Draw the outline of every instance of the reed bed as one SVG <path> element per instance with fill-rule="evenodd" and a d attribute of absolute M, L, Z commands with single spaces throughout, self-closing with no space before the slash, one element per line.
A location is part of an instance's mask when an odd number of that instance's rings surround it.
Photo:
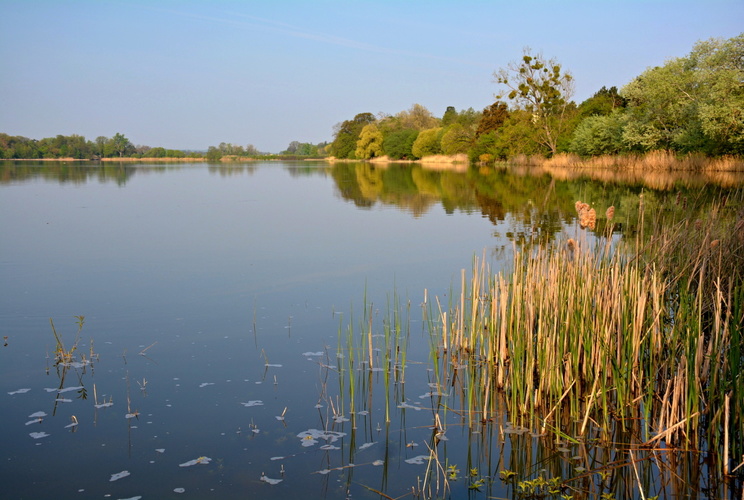
<path fill-rule="evenodd" d="M 679 155 L 669 151 L 659 150 L 641 154 L 605 155 L 584 158 L 572 153 L 559 153 L 550 158 L 539 160 L 531 157 L 527 163 L 541 165 L 547 167 L 594 168 L 617 168 L 625 170 L 648 170 L 674 171 L 678 170 L 699 172 L 744 171 L 744 159 L 731 156 L 711 157 L 698 153 L 689 153 L 685 155 Z M 517 158 L 516 163 L 524 163 L 526 158 Z"/>
<path fill-rule="evenodd" d="M 634 241 L 625 241 L 625 248 L 611 249 L 606 242 L 589 243 L 582 239 L 515 250 L 511 271 L 492 274 L 484 260 L 474 259 L 470 280 L 461 274 L 461 293 L 447 308 L 426 312 L 431 337 L 437 345 L 436 358 L 449 360 L 451 384 L 459 384 L 469 426 L 495 418 L 499 398 L 505 398 L 511 419 L 517 427 L 580 439 L 595 431 L 609 439 L 615 427 L 637 429 L 639 442 L 651 448 L 663 440 L 668 446 L 714 452 L 718 471 L 727 474 L 744 453 L 744 296 L 741 271 L 744 267 L 744 212 L 727 210 L 725 204 L 710 210 L 706 220 L 684 221 L 672 225 L 659 219 L 649 238 L 639 231 Z M 589 207 L 577 201 L 578 219 L 583 227 L 590 227 L 596 218 Z M 642 202 L 639 220 L 644 227 Z M 605 215 L 611 220 L 614 210 Z"/>

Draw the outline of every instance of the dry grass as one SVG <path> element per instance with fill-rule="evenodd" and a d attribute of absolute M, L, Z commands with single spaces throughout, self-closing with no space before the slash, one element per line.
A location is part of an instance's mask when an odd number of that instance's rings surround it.
<path fill-rule="evenodd" d="M 631 154 L 614 156 L 604 155 L 583 159 L 577 155 L 570 153 L 560 153 L 550 158 L 543 158 L 539 163 L 546 167 L 563 168 L 606 169 L 640 170 L 710 172 L 744 172 L 744 159 L 729 156 L 713 158 L 697 153 L 691 153 L 683 156 L 679 156 L 669 151 L 652 151 L 643 155 Z M 514 162 L 520 164 L 523 158 L 515 158 Z M 532 162 L 537 163 L 533 158 Z"/>

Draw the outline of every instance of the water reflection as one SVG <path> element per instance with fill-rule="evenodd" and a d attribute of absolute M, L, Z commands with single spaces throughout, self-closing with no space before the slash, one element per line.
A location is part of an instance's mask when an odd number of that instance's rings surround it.
<path fill-rule="evenodd" d="M 637 422 L 611 432 L 590 427 L 589 439 L 580 443 L 507 423 L 506 404 L 498 399 L 489 418 L 472 417 L 465 378 L 474 376 L 445 355 L 434 361 L 417 304 L 425 286 L 447 306 L 450 278 L 484 250 L 573 235 L 577 230 L 575 202 L 590 202 L 599 216 L 594 234 L 606 234 L 605 208 L 615 206 L 615 236 L 639 234 L 638 204 L 641 193 L 648 213 L 695 218 L 717 203 L 730 212 L 725 195 L 734 190 L 699 180 L 592 180 L 586 173 L 492 167 L 457 172 L 416 165 L 382 166 L 363 163 L 263 162 L 206 165 L 66 164 L 36 163 L 0 164 L 5 213 L 21 214 L 3 222 L 1 327 L 8 339 L 0 350 L 5 476 L 6 486 L 19 497 L 166 497 L 178 489 L 202 498 L 295 497 L 366 498 L 432 493 L 447 483 L 453 498 L 525 497 L 507 471 L 519 471 L 519 481 L 560 478 L 568 483 L 561 494 L 593 499 L 612 492 L 616 498 L 638 497 L 639 481 L 649 494 L 706 493 L 704 456 L 640 448 Z M 55 343 L 48 319 L 53 315 L 68 332 L 73 313 L 91 318 L 76 355 L 96 360 L 95 365 L 58 364 L 45 375 L 45 351 L 53 355 Z M 56 415 L 27 429 L 45 433 L 30 437 L 23 424 L 42 412 Z M 348 332 L 369 329 L 373 319 L 372 344 Z M 561 427 L 569 438 L 578 423 L 562 418 Z M 376 306 L 358 310 L 363 290 Z M 356 347 L 335 356 L 350 336 Z M 389 316 L 379 311 L 401 303 Z M 64 335 L 64 348 L 70 349 L 73 339 Z M 80 424 L 67 429 L 73 415 Z"/>

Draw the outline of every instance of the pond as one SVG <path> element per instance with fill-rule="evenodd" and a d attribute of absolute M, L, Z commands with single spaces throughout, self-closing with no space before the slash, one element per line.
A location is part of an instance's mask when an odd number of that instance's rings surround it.
<path fill-rule="evenodd" d="M 573 495 L 605 493 L 614 498 L 703 496 L 710 493 L 704 455 L 691 453 L 665 470 L 661 460 L 641 460 L 637 468 L 613 466 L 625 452 L 587 442 L 578 443 L 514 425 L 506 411 L 480 424 L 466 418 L 467 396 L 459 392 L 427 331 L 427 312 L 456 298 L 464 270 L 481 258 L 495 270 L 508 267 L 514 246 L 539 241 L 598 237 L 578 225 L 575 201 L 615 206 L 619 224 L 614 239 L 639 222 L 634 208 L 643 192 L 647 204 L 682 196 L 705 206 L 742 187 L 741 178 L 729 177 L 717 183 L 705 178 L 618 182 L 536 171 L 518 172 L 508 169 L 435 170 L 416 165 L 379 167 L 363 163 L 266 162 L 174 165 L 0 162 L 0 333 L 0 394 L 3 498 L 396 498 L 407 495 L 464 498 L 521 498 L 529 486 L 536 496 L 560 498 L 547 482 L 575 478 Z M 534 483 L 518 485 L 511 474 Z"/>

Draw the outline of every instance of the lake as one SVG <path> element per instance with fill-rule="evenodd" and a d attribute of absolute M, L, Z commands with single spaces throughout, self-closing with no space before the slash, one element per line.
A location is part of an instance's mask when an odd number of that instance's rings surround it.
<path fill-rule="evenodd" d="M 477 257 L 498 270 L 508 267 L 514 245 L 579 237 L 592 241 L 598 236 L 578 226 L 574 202 L 615 206 L 619 225 L 614 240 L 636 224 L 638 197 L 643 192 L 648 205 L 681 195 L 704 208 L 744 184 L 736 175 L 720 181 L 704 177 L 592 180 L 583 175 L 501 169 L 438 170 L 415 165 L 379 167 L 364 163 L 276 162 L 172 165 L 0 162 L 0 329 L 5 343 L 0 349 L 2 498 L 396 498 L 404 495 L 445 493 L 453 498 L 518 497 L 516 486 L 502 471 L 514 471 L 526 478 L 577 477 L 613 462 L 613 450 L 567 444 L 558 453 L 536 429 L 515 429 L 506 413 L 482 425 L 471 425 L 463 416 L 464 403 L 453 387 L 441 387 L 423 312 L 449 302 Z M 682 478 L 647 459 L 640 476 L 647 496 L 704 490 L 704 457 L 691 456 Z M 585 491 L 608 491 L 620 498 L 641 498 L 632 469 L 606 469 L 581 483 Z M 66 363 L 55 363 L 56 331 L 65 352 L 77 346 Z"/>

